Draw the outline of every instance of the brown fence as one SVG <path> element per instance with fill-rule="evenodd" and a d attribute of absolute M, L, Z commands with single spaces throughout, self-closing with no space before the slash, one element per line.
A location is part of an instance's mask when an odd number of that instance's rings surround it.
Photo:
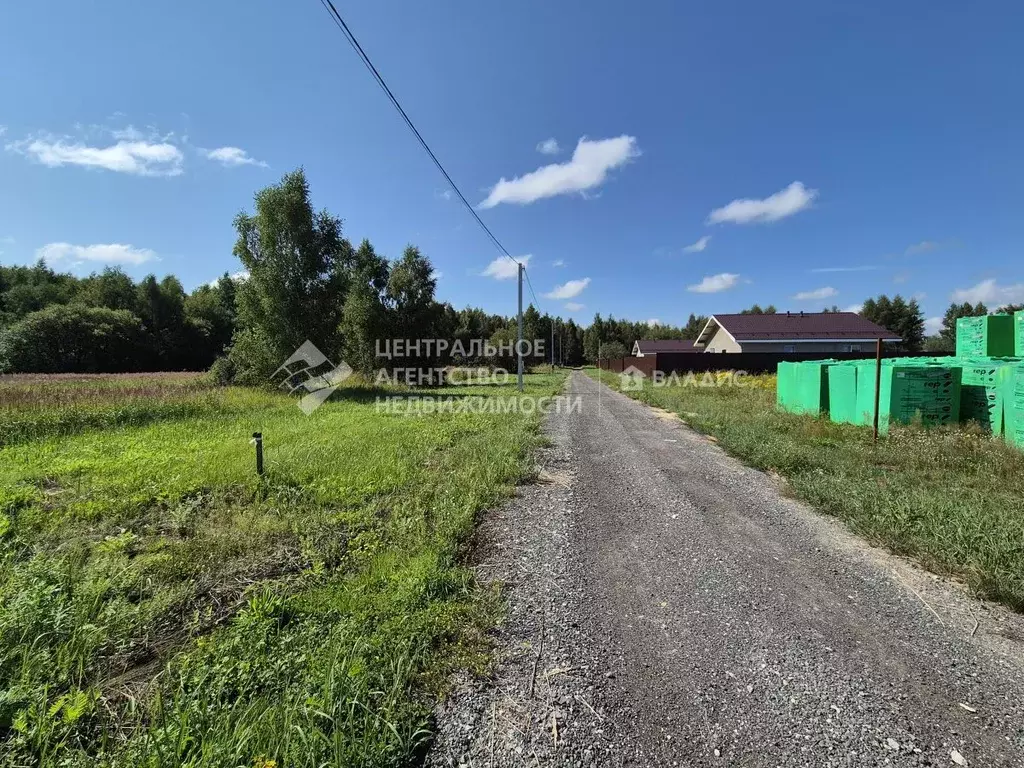
<path fill-rule="evenodd" d="M 640 371 L 647 376 L 652 375 L 656 369 L 656 355 L 649 355 L 642 357 L 630 357 L 600 360 L 598 365 L 602 368 L 616 373 L 620 373 L 631 366 Z"/>
<path fill-rule="evenodd" d="M 665 374 L 691 372 L 698 373 L 710 371 L 729 370 L 744 371 L 751 374 L 776 372 L 778 363 L 828 359 L 843 360 L 869 359 L 874 357 L 873 350 L 869 352 L 847 353 L 809 352 L 779 353 L 658 353 L 640 358 L 632 357 L 600 361 L 600 368 L 619 373 L 631 366 L 650 376 L 657 369 Z M 886 357 L 903 356 L 886 349 Z"/>

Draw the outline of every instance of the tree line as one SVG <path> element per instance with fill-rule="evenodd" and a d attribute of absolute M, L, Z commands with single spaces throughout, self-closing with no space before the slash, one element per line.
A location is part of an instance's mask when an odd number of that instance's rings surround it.
<path fill-rule="evenodd" d="M 433 367 L 453 364 L 516 367 L 511 345 L 517 338 L 517 319 L 469 307 L 459 310 L 435 299 L 436 280 L 430 260 L 412 244 L 394 261 L 380 255 L 366 238 L 355 247 L 343 234 L 341 219 L 326 211 L 314 210 L 305 174 L 300 168 L 255 195 L 254 213 L 239 213 L 233 222 L 237 237 L 233 252 L 245 269 L 244 278 L 224 277 L 186 293 L 177 277 L 148 275 L 137 282 L 116 267 L 81 278 L 57 272 L 41 261 L 32 266 L 0 267 L 0 372 L 120 372 L 212 369 L 220 381 L 262 385 L 303 342 L 309 339 L 333 360 L 343 360 L 358 371 L 369 373 L 383 367 Z M 530 305 L 524 312 L 524 338 L 545 341 L 528 362 L 550 362 L 573 366 L 603 358 L 627 356 L 638 339 L 695 339 L 709 318 L 691 313 L 684 327 L 596 316 L 588 326 L 545 313 Z M 938 354 L 954 351 L 956 318 L 989 312 L 983 304 L 951 304 L 938 335 L 925 339 L 923 314 L 916 300 L 884 295 L 864 301 L 861 315 L 902 336 L 905 351 Z M 462 354 L 433 350 L 410 359 L 379 358 L 378 339 L 448 339 Z M 485 340 L 504 353 L 488 357 L 470 341 Z M 774 314 L 776 307 L 754 305 L 743 314 Z M 1021 308 L 1012 305 L 998 309 L 1002 312 Z"/>
<path fill-rule="evenodd" d="M 186 293 L 178 277 L 149 275 L 136 282 L 117 267 L 81 278 L 57 272 L 41 261 L 32 266 L 0 267 L 0 372 L 86 373 L 213 369 L 219 381 L 264 384 L 283 361 L 308 339 L 331 358 L 368 374 L 382 367 L 418 367 L 454 364 L 515 367 L 515 358 L 507 352 L 517 337 L 517 319 L 470 307 L 459 310 L 435 299 L 436 281 L 430 260 L 411 244 L 398 259 L 387 260 L 365 238 L 356 247 L 344 236 L 340 218 L 313 208 L 305 173 L 300 169 L 256 194 L 253 214 L 241 213 L 233 220 L 237 238 L 233 251 L 246 271 L 238 279 L 228 275 Z M 630 347 L 637 338 L 685 338 L 686 329 L 596 317 L 590 328 L 528 307 L 524 312 L 524 338 L 545 341 L 530 361 L 578 365 L 597 358 L 601 341 L 617 340 Z M 413 359 L 381 359 L 377 354 L 379 339 L 446 339 L 474 355 L 420 355 Z M 487 357 L 471 342 L 481 340 L 506 351 L 503 356 Z"/>
<path fill-rule="evenodd" d="M 126 372 L 164 370 L 200 370 L 208 367 L 230 341 L 235 328 L 235 299 L 238 284 L 228 276 L 186 294 L 179 279 L 170 275 L 158 280 L 153 274 L 135 282 L 119 268 L 108 268 L 84 278 L 58 273 L 41 261 L 32 266 L 0 267 L 0 372 Z"/>

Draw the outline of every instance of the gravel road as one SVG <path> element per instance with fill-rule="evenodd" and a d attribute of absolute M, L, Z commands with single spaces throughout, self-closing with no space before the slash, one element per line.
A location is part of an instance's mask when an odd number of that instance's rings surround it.
<path fill-rule="evenodd" d="M 503 584 L 509 613 L 495 635 L 495 666 L 490 680 L 464 680 L 437 712 L 438 736 L 427 763 L 434 766 L 603 765 L 726 766 L 1024 766 L 1024 617 L 972 598 L 959 587 L 863 543 L 834 522 L 785 497 L 779 482 L 738 462 L 689 428 L 574 371 L 569 382 L 569 396 L 582 398 L 581 410 L 550 414 L 545 427 L 553 444 L 541 453 L 539 482 L 523 486 L 514 501 L 488 515 L 481 526 L 477 566 L 481 579 Z"/>

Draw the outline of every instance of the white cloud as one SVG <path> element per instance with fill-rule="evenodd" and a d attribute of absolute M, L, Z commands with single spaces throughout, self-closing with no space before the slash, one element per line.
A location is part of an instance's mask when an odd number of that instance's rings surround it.
<path fill-rule="evenodd" d="M 580 139 L 569 162 L 551 164 L 511 180 L 502 177 L 491 189 L 488 196 L 478 207 L 486 209 L 504 203 L 528 204 L 545 198 L 595 189 L 604 182 L 609 171 L 623 165 L 640 154 L 635 137 L 624 135 L 614 138 L 592 141 L 585 138 Z"/>
<path fill-rule="evenodd" d="M 859 304 L 854 304 L 847 307 L 842 311 L 846 312 L 850 312 L 858 314 L 862 311 L 863 307 L 863 303 L 857 303 Z"/>
<path fill-rule="evenodd" d="M 536 147 L 537 151 L 543 154 L 552 155 L 558 154 L 561 150 L 557 140 L 553 138 L 550 138 L 538 143 Z"/>
<path fill-rule="evenodd" d="M 175 176 L 181 174 L 184 156 L 179 148 L 165 141 L 121 140 L 110 146 L 91 146 L 65 138 L 59 139 L 40 137 L 7 145 L 7 149 L 26 155 L 49 167 L 58 167 L 69 165 L 106 169 L 112 171 L 147 176 Z"/>
<path fill-rule="evenodd" d="M 117 129 L 110 131 L 111 135 L 118 140 L 135 141 L 142 140 L 146 136 L 132 125 L 129 125 L 125 128 L 121 129 Z"/>
<path fill-rule="evenodd" d="M 725 206 L 714 210 L 708 216 L 708 224 L 715 224 L 728 222 L 741 224 L 774 222 L 795 214 L 809 207 L 817 194 L 817 190 L 807 189 L 800 181 L 795 181 L 784 189 L 764 199 L 736 199 Z"/>
<path fill-rule="evenodd" d="M 260 161 L 250 156 L 247 152 L 240 148 L 231 146 L 226 146 L 210 150 L 201 150 L 204 155 L 209 159 L 219 162 L 226 167 L 235 167 L 243 165 L 252 165 L 266 168 L 268 166 L 266 162 Z"/>
<path fill-rule="evenodd" d="M 503 256 L 501 256 L 492 261 L 481 274 L 481 276 L 490 277 L 498 280 L 515 279 L 518 274 L 518 265 L 514 262 Z M 531 255 L 517 256 L 517 261 L 527 266 L 532 257 Z"/>
<path fill-rule="evenodd" d="M 834 288 L 829 286 L 807 291 L 799 292 L 793 296 L 793 299 L 801 301 L 808 300 L 818 300 L 830 298 L 836 296 L 839 292 Z"/>
<path fill-rule="evenodd" d="M 712 276 L 705 276 L 701 282 L 697 284 L 687 286 L 687 291 L 698 293 L 717 293 L 728 289 L 734 286 L 737 282 L 739 278 L 739 274 L 727 273 L 722 273 Z"/>
<path fill-rule="evenodd" d="M 555 267 L 564 267 L 565 263 L 563 259 L 557 259 L 552 262 L 552 266 Z"/>
<path fill-rule="evenodd" d="M 909 246 L 905 250 L 905 255 L 914 255 L 932 251 L 939 247 L 940 243 L 933 241 L 925 240 Z"/>
<path fill-rule="evenodd" d="M 943 321 L 943 317 L 932 317 L 926 319 L 924 325 L 924 332 L 926 336 L 932 336 L 938 334 L 942 327 Z"/>
<path fill-rule="evenodd" d="M 952 301 L 957 302 L 983 303 L 995 305 L 1024 302 L 1024 282 L 1010 285 L 998 285 L 995 279 L 987 279 L 969 288 L 955 290 L 952 294 Z"/>
<path fill-rule="evenodd" d="M 573 302 L 567 302 L 564 306 L 566 310 L 572 312 L 576 312 L 581 310 L 585 308 L 584 304 Z"/>
<path fill-rule="evenodd" d="M 657 326 L 662 324 L 661 320 L 656 318 L 651 318 L 646 321 L 647 326 Z"/>
<path fill-rule="evenodd" d="M 36 256 L 53 265 L 73 265 L 89 262 L 111 264 L 126 264 L 137 265 L 153 260 L 158 260 L 157 254 L 152 250 L 121 244 L 99 244 L 83 246 L 60 242 L 47 244 L 37 250 Z"/>
<path fill-rule="evenodd" d="M 558 300 L 575 298 L 586 289 L 591 280 L 588 276 L 587 278 L 572 280 L 556 287 L 548 293 L 544 294 L 545 298 Z"/>
<path fill-rule="evenodd" d="M 865 265 L 861 266 L 851 266 L 813 268 L 807 271 L 811 273 L 829 273 L 852 272 L 870 271 L 877 270 L 879 267 L 872 265 Z"/>
<path fill-rule="evenodd" d="M 710 234 L 701 237 L 694 243 L 684 247 L 683 251 L 688 253 L 699 252 L 703 252 L 706 248 L 711 238 Z"/>
<path fill-rule="evenodd" d="M 233 281 L 237 282 L 246 281 L 249 277 L 249 272 L 246 270 L 241 270 L 234 273 L 229 274 L 229 278 Z M 217 287 L 223 277 L 218 277 L 209 283 L 210 287 Z"/>

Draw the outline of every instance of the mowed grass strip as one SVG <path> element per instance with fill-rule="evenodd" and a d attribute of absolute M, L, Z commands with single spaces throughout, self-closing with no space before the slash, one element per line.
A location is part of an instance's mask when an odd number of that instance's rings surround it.
<path fill-rule="evenodd" d="M 926 430 L 918 426 L 895 426 L 874 446 L 870 428 L 836 424 L 823 417 L 793 415 L 775 410 L 775 376 L 745 377 L 745 386 L 654 386 L 646 380 L 643 389 L 624 394 L 675 413 L 698 431 L 714 436 L 725 449 L 754 467 L 782 475 L 795 495 L 820 510 L 843 520 L 857 533 L 873 543 L 914 558 L 934 572 L 959 577 L 979 594 L 1024 612 L 1024 453 L 972 426 Z M 619 390 L 620 375 L 591 368 L 587 373 Z"/>
<path fill-rule="evenodd" d="M 224 389 L 212 403 L 199 387 L 187 415 L 127 427 L 101 395 L 87 396 L 96 414 L 111 416 L 105 427 L 57 428 L 0 448 L 0 763 L 34 765 L 252 766 L 402 765 L 414 760 L 428 742 L 431 705 L 452 669 L 483 664 L 484 633 L 495 617 L 496 601 L 477 590 L 462 556 L 480 511 L 503 500 L 528 470 L 541 416 L 535 411 L 441 412 L 410 418 L 377 412 L 371 391 L 345 390 L 307 418 L 286 395 L 246 390 Z M 563 374 L 527 376 L 527 399 L 560 392 Z M 434 391 L 438 396 L 514 397 L 513 386 Z M 264 433 L 267 474 L 257 479 L 250 435 Z"/>

